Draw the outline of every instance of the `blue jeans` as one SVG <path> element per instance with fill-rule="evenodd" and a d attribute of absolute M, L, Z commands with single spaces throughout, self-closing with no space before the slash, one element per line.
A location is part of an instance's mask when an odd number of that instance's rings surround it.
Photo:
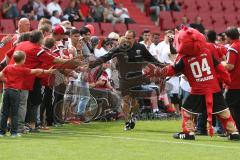
<path fill-rule="evenodd" d="M 4 90 L 3 99 L 2 111 L 1 124 L 1 128 L 0 132 L 3 134 L 5 134 L 7 129 L 7 122 L 9 115 L 11 118 L 11 134 L 17 133 L 18 125 L 18 110 L 20 102 L 20 92 L 19 90 L 11 89 L 6 89 Z"/>
<path fill-rule="evenodd" d="M 182 89 L 180 89 L 180 94 L 178 95 L 181 95 L 182 101 L 182 105 L 184 103 L 186 99 L 189 95 L 190 93 Z"/>
<path fill-rule="evenodd" d="M 81 96 L 80 99 L 79 103 L 77 107 L 77 113 L 79 114 L 83 114 L 85 111 L 87 105 L 90 99 L 90 97 L 86 96 Z"/>
<path fill-rule="evenodd" d="M 80 114 L 84 113 L 85 110 L 88 103 L 90 99 L 90 94 L 89 87 L 87 82 L 81 81 L 80 84 L 80 100 L 77 106 L 77 110 L 76 108 L 78 114 Z"/>

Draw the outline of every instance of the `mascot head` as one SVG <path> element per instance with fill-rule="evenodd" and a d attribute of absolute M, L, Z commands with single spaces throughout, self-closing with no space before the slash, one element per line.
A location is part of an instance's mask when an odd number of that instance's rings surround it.
<path fill-rule="evenodd" d="M 176 46 L 177 52 L 182 55 L 195 56 L 200 55 L 202 50 L 203 49 L 204 49 L 206 44 L 206 40 L 203 34 L 202 34 L 198 31 L 196 29 L 190 28 L 184 26 L 175 36 L 174 42 Z"/>

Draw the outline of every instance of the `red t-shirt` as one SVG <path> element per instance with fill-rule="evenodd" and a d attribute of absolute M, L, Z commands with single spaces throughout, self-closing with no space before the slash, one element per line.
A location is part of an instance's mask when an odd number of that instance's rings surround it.
<path fill-rule="evenodd" d="M 40 68 L 42 63 L 53 63 L 53 61 L 55 58 L 44 50 L 40 45 L 32 43 L 28 41 L 25 41 L 20 43 L 16 46 L 15 51 L 24 51 L 26 55 L 26 59 L 25 62 L 23 66 L 30 69 Z M 32 90 L 35 79 L 35 76 L 31 75 L 29 76 L 24 77 L 24 81 L 26 82 L 28 82 L 23 84 L 23 89 L 26 90 Z M 10 64 L 14 63 L 13 58 L 12 58 L 10 62 Z"/>
<path fill-rule="evenodd" d="M 38 76 L 40 79 L 42 85 L 44 86 L 48 86 L 49 84 L 49 75 L 43 74 L 45 75 L 40 75 Z M 47 69 L 51 68 L 54 64 L 53 63 L 49 63 L 45 62 L 47 63 L 42 63 L 39 68 L 46 69 Z M 45 52 L 53 56 L 54 57 L 58 57 L 58 55 L 54 53 L 52 53 L 50 49 L 44 48 Z"/>
<path fill-rule="evenodd" d="M 88 17 L 89 11 L 89 6 L 84 3 L 80 3 L 80 8 L 81 12 L 84 17 Z"/>
<path fill-rule="evenodd" d="M 193 56 L 185 56 L 181 57 L 178 61 L 174 63 L 173 67 L 176 72 L 182 72 L 187 78 L 191 87 L 191 94 L 203 95 L 204 94 L 211 93 L 215 93 L 220 91 L 220 87 L 218 81 L 215 70 L 215 66 L 219 64 L 218 61 L 214 60 L 212 57 L 212 55 L 208 49 L 204 49 L 200 55 L 192 57 Z"/>
<path fill-rule="evenodd" d="M 20 89 L 24 89 L 23 86 L 24 83 L 26 83 L 25 80 L 25 76 L 27 76 L 31 75 L 31 69 L 19 65 L 9 65 L 4 68 L 3 72 L 5 80 L 5 84 L 4 87 L 7 88 Z"/>
<path fill-rule="evenodd" d="M 107 73 L 104 69 L 102 72 L 100 76 L 98 78 L 97 76 L 97 72 L 99 72 L 99 69 L 98 69 L 94 72 L 93 76 L 94 82 L 97 82 L 99 80 L 105 81 L 106 83 L 107 85 L 107 83 L 109 80 L 109 78 Z M 105 85 L 103 86 L 98 85 L 96 86 L 95 87 L 95 88 L 100 89 L 110 89 Z"/>
<path fill-rule="evenodd" d="M 239 79 L 240 73 L 240 42 L 239 40 L 235 40 L 237 41 L 234 41 L 228 49 L 227 58 L 227 63 L 234 65 L 234 69 L 231 71 L 230 72 L 231 80 L 231 84 L 227 87 L 230 89 L 240 89 L 240 77 Z"/>
<path fill-rule="evenodd" d="M 206 43 L 206 44 L 208 48 L 216 59 L 219 61 L 221 61 L 223 56 L 223 54 L 219 51 L 221 50 L 218 50 L 216 45 L 212 43 Z"/>

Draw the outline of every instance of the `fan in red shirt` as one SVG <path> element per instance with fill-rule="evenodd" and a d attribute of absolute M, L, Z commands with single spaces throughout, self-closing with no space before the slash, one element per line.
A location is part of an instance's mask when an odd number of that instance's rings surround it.
<path fill-rule="evenodd" d="M 20 43 L 16 46 L 15 51 L 21 51 L 25 52 L 26 56 L 26 60 L 24 64 L 24 67 L 31 69 L 37 68 L 41 66 L 41 64 L 45 63 L 52 64 L 62 64 L 66 62 L 68 60 L 64 60 L 53 56 L 49 54 L 41 47 L 43 39 L 43 34 L 39 31 L 32 31 L 30 34 L 30 41 L 25 41 Z M 35 78 L 35 76 L 31 75 L 29 76 L 25 76 L 24 78 L 24 82 L 26 83 L 23 83 L 22 90 L 29 91 L 31 91 L 29 95 L 30 97 L 32 106 L 29 108 L 33 111 L 30 112 L 33 113 L 37 112 L 38 105 L 41 103 L 41 98 L 39 98 L 41 95 L 41 87 L 40 80 Z M 35 123 L 36 119 L 35 115 L 31 115 L 30 122 L 31 120 L 30 124 L 33 129 L 35 128 Z M 22 102 L 21 101 L 22 106 L 21 107 L 25 109 L 26 107 L 27 109 L 27 105 L 26 101 Z M 25 98 L 21 98 L 21 100 L 28 100 Z"/>
<path fill-rule="evenodd" d="M 25 76 L 34 75 L 45 73 L 49 74 L 53 71 L 50 69 L 51 70 L 35 69 L 31 69 L 24 67 L 23 63 L 24 64 L 26 56 L 24 52 L 20 51 L 16 51 L 13 55 L 13 58 L 16 64 L 10 65 L 4 68 L 4 70 L 0 73 L 0 77 L 4 77 L 5 87 L 4 85 L 3 103 L 3 107 L 1 121 L 0 137 L 1 136 L 5 135 L 7 131 L 7 121 L 9 116 L 11 116 L 11 132 L 12 136 L 18 136 L 18 111 L 20 103 L 20 90 L 21 90 L 24 83 L 25 83 L 24 78 Z"/>
<path fill-rule="evenodd" d="M 216 41 L 217 35 L 215 31 L 214 30 L 210 30 L 206 33 L 207 41 L 208 41 L 207 45 L 211 51 L 214 56 L 214 58 L 218 60 L 219 61 L 225 60 L 226 58 L 227 49 L 222 45 L 221 44 L 217 44 L 215 43 Z"/>
<path fill-rule="evenodd" d="M 227 104 L 228 104 L 232 115 L 234 120 L 235 120 L 238 130 L 240 130 L 240 98 L 239 100 L 240 94 L 240 77 L 239 79 L 240 73 L 240 46 L 239 33 L 237 28 L 230 28 L 225 32 L 227 41 L 230 43 L 230 47 L 228 49 L 227 57 L 227 61 L 223 63 L 225 67 L 229 72 L 231 77 L 231 83 L 227 85 L 228 91 L 227 89 L 226 98 Z"/>
<path fill-rule="evenodd" d="M 184 27 L 175 37 L 176 47 L 180 57 L 173 65 L 170 65 L 162 69 L 155 66 L 151 64 L 147 66 L 144 70 L 145 75 L 151 78 L 151 77 L 166 78 L 166 76 L 172 76 L 178 73 L 183 73 L 187 78 L 191 87 L 191 94 L 187 98 L 182 107 L 182 126 L 183 132 L 177 133 L 173 137 L 177 139 L 182 139 L 195 140 L 194 130 L 195 132 L 193 117 L 197 114 L 207 112 L 209 125 L 209 133 L 212 137 L 213 133 L 212 122 L 212 114 L 216 114 L 222 123 L 224 127 L 229 134 L 229 138 L 232 140 L 239 140 L 239 134 L 236 128 L 230 112 L 225 103 L 222 93 L 220 92 L 220 88 L 216 74 L 217 71 L 223 81 L 228 84 L 230 83 L 230 77 L 228 73 L 220 63 L 216 60 L 207 47 L 205 37 L 201 33 L 194 29 Z"/>
<path fill-rule="evenodd" d="M 87 3 L 86 0 L 82 0 L 80 4 L 79 3 L 80 7 L 79 5 L 80 11 L 80 15 L 82 19 L 82 20 L 87 22 L 88 21 L 93 21 L 91 16 L 90 13 L 90 8 Z"/>

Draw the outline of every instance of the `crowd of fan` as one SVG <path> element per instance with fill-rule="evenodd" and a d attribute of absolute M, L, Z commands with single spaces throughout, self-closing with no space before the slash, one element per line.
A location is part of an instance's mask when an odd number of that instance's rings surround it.
<path fill-rule="evenodd" d="M 122 4 L 117 4 L 112 0 L 70 0 L 64 10 L 60 4 L 60 0 L 54 0 L 45 5 L 44 0 L 30 0 L 22 6 L 21 10 L 19 11 L 16 3 L 11 0 L 8 0 L 3 3 L 2 8 L 3 18 L 9 18 L 7 19 L 15 18 L 13 19 L 21 18 L 25 17 L 31 20 L 39 20 L 42 18 L 49 18 L 54 26 L 58 24 L 63 20 L 68 20 L 71 22 L 77 21 L 77 22 L 81 21 L 86 22 L 108 22 L 113 24 L 120 23 L 129 23 L 133 22 L 128 12 L 127 8 L 124 8 Z"/>
<path fill-rule="evenodd" d="M 20 89 L 20 99 L 15 101 L 20 103 L 17 115 L 11 115 L 11 132 L 14 136 L 15 133 L 38 132 L 38 128 L 48 129 L 47 126 L 59 125 L 59 121 L 55 117 L 53 109 L 60 101 L 64 101 L 64 105 L 74 105 L 78 116 L 72 115 L 67 121 L 78 125 L 83 120 L 81 115 L 85 113 L 85 109 L 89 99 L 90 92 L 93 88 L 92 92 L 103 91 L 107 92 L 107 99 L 110 104 L 111 109 L 116 114 L 116 118 L 121 118 L 123 115 L 121 109 L 121 101 L 119 91 L 118 73 L 115 60 L 109 62 L 88 72 L 89 69 L 87 65 L 77 64 L 81 66 L 77 72 L 72 70 L 61 78 L 61 73 L 50 74 L 54 71 L 50 68 L 53 66 L 63 66 L 71 60 L 81 58 L 81 62 L 95 59 L 108 53 L 113 48 L 117 47 L 125 38 L 113 32 L 111 33 L 100 42 L 99 38 L 93 35 L 94 29 L 91 25 L 87 25 L 80 28 L 80 30 L 73 27 L 69 21 L 61 21 L 60 24 L 52 28 L 52 22 L 48 19 L 42 18 L 39 23 L 38 30 L 30 31 L 30 20 L 22 17 L 18 23 L 18 28 L 14 36 L 6 36 L 1 41 L 1 47 L 4 47 L 6 43 L 12 43 L 12 47 L 6 54 L 5 58 L 1 64 L 2 68 L 6 67 L 3 71 L 1 77 L 13 77 L 12 84 L 15 79 L 14 75 L 22 77 L 18 81 L 17 86 L 5 83 L 5 87 L 9 85 L 18 90 Z M 164 63 L 170 63 L 169 55 L 168 39 L 169 35 L 173 35 L 173 31 L 167 31 L 164 41 L 160 42 L 160 33 L 155 33 L 151 34 L 149 30 L 144 30 L 143 35 L 143 39 L 140 43 L 144 44 L 149 51 L 153 55 L 159 60 Z M 31 76 L 26 80 L 23 75 L 28 75 L 25 73 L 20 74 L 12 73 L 8 74 L 12 76 L 7 76 L 8 70 L 5 64 L 15 64 L 19 65 L 25 62 L 25 67 L 29 68 L 31 74 L 38 75 L 35 80 L 35 76 Z M 5 134 L 7 119 L 11 111 L 5 108 L 10 104 L 5 101 L 6 96 L 3 96 L 3 102 L 1 118 L 1 133 Z M 166 92 L 161 96 L 165 106 L 167 106 L 167 112 L 176 112 L 168 98 Z M 155 97 L 150 99 L 152 107 L 154 113 L 158 114 L 159 110 L 158 101 L 160 97 Z M 174 86 L 175 91 L 171 90 L 171 95 L 175 96 L 176 106 L 179 102 L 176 95 L 178 88 Z M 50 80 L 53 74 L 55 76 L 54 83 Z M 177 106 L 177 114 L 180 113 Z M 103 94 L 98 97 L 103 98 Z M 22 52 L 14 52 L 16 51 L 24 51 Z"/>

